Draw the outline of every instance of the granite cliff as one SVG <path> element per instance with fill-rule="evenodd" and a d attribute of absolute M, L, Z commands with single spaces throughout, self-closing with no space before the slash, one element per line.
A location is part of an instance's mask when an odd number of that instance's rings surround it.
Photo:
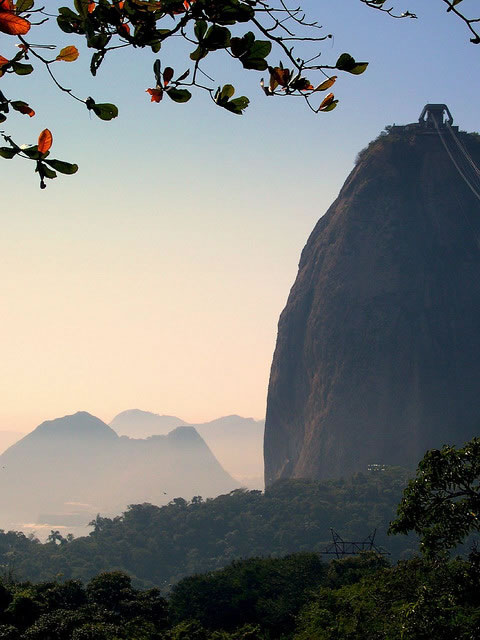
<path fill-rule="evenodd" d="M 316 225 L 302 253 L 298 274 L 279 322 L 278 335 L 269 384 L 264 448 L 266 486 L 281 478 L 334 478 L 367 468 L 372 463 L 414 467 L 427 449 L 447 443 L 461 444 L 480 432 L 480 201 L 458 171 L 459 167 L 474 182 L 475 171 L 447 139 L 450 155 L 437 133 L 405 128 L 380 137 L 364 151 L 333 204 Z M 457 133 L 457 138 L 480 167 L 480 138 L 474 134 Z"/>

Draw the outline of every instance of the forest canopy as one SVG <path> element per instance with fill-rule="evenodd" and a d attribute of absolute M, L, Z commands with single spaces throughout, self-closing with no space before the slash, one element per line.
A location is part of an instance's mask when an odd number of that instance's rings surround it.
<path fill-rule="evenodd" d="M 181 497 L 162 507 L 149 504 L 132 505 L 123 515 L 110 518 L 99 515 L 91 524 L 93 529 L 89 536 L 73 539 L 54 531 L 45 545 L 18 532 L 0 533 L 0 564 L 15 571 L 21 579 L 49 580 L 58 575 L 68 578 L 87 580 L 100 571 L 113 568 L 128 572 L 138 585 L 146 587 L 156 586 L 164 588 L 191 574 L 219 569 L 236 559 L 259 556 L 280 556 L 295 552 L 321 552 L 332 543 L 331 527 L 346 541 L 363 541 L 377 529 L 375 541 L 378 548 L 388 551 L 392 560 L 411 555 L 418 548 L 415 537 L 387 536 L 387 528 L 394 515 L 410 473 L 399 468 L 385 471 L 360 473 L 351 478 L 325 482 L 299 480 L 279 482 L 265 492 L 240 490 L 205 501 L 199 495 L 188 502 Z"/>

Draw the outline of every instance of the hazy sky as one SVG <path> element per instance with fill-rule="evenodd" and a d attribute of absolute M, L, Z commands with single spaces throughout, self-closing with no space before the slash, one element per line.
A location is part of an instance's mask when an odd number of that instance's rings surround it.
<path fill-rule="evenodd" d="M 414 122 L 426 102 L 446 102 L 461 129 L 478 130 L 480 87 L 478 79 L 480 48 L 469 43 L 464 25 L 446 13 L 440 0 L 397 2 L 398 8 L 417 12 L 419 20 L 393 20 L 352 0 L 309 0 L 302 3 L 307 13 L 336 37 L 324 44 L 322 60 L 332 64 L 344 50 L 371 64 L 364 76 L 341 76 L 334 89 L 341 102 L 333 113 L 313 115 L 297 100 L 266 98 L 259 88 L 261 73 L 224 70 L 221 55 L 209 68 L 222 84 L 233 78 L 239 91 L 251 97 L 251 106 L 242 118 L 215 107 L 205 95 L 197 95 L 187 104 L 151 103 L 144 89 L 153 86 L 150 55 L 120 55 L 105 63 L 95 80 L 87 75 L 89 59 L 84 50 L 76 64 L 57 63 L 65 82 L 83 95 L 117 103 L 121 111 L 117 121 L 103 123 L 53 88 L 42 69 L 29 78 L 0 78 L 0 87 L 9 97 L 28 100 L 38 114 L 33 119 L 15 114 L 4 126 L 20 142 L 35 143 L 40 130 L 47 126 L 54 132 L 53 156 L 80 164 L 77 176 L 58 178 L 42 192 L 28 162 L 0 160 L 2 182 L 0 250 L 0 324 L 1 330 L 0 429 L 29 431 L 43 420 L 85 409 L 108 422 L 119 411 L 136 407 L 197 422 L 232 413 L 262 418 L 278 319 L 294 279 L 300 253 L 313 226 L 330 205 L 352 167 L 356 154 L 388 124 Z M 12 54 L 12 38 L 0 34 L 0 55 Z M 165 50 L 163 65 L 184 66 Z M 80 45 L 80 39 L 65 36 L 62 43 Z M 466 10 L 477 3 L 464 0 Z"/>

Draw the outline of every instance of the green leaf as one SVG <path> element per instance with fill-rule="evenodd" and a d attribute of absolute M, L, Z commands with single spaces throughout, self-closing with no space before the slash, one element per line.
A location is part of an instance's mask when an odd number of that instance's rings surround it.
<path fill-rule="evenodd" d="M 247 32 L 244 36 L 240 38 L 236 37 L 231 38 L 231 49 L 232 53 L 235 57 L 239 57 L 247 52 L 251 48 L 255 41 L 255 35 L 251 32 Z"/>
<path fill-rule="evenodd" d="M 345 71 L 349 71 L 354 68 L 356 64 L 355 59 L 351 55 L 347 53 L 342 53 L 339 57 L 336 63 L 336 68 Z"/>
<path fill-rule="evenodd" d="M 161 61 L 157 58 L 154 63 L 153 68 L 155 78 L 157 85 L 161 85 Z"/>
<path fill-rule="evenodd" d="M 88 16 L 88 10 L 89 0 L 74 0 L 74 5 L 76 9 L 81 16 L 86 17 Z"/>
<path fill-rule="evenodd" d="M 255 15 L 255 10 L 247 4 L 238 2 L 238 0 L 231 1 L 227 2 L 217 2 L 214 6 L 215 8 L 212 17 L 218 24 L 228 24 L 233 25 L 237 23 L 246 22 L 250 21 Z"/>
<path fill-rule="evenodd" d="M 33 72 L 33 66 L 29 64 L 26 64 L 12 61 L 11 63 L 11 67 L 14 72 L 19 75 L 27 75 Z"/>
<path fill-rule="evenodd" d="M 222 89 L 218 89 L 215 96 L 215 100 L 218 105 L 235 114 L 239 115 L 243 115 L 243 110 L 247 108 L 249 104 L 249 99 L 245 95 L 232 100 L 228 100 L 235 94 L 235 90 L 232 85 L 226 84 Z"/>
<path fill-rule="evenodd" d="M 66 7 L 62 7 L 57 11 L 59 11 L 59 15 L 64 16 L 62 17 L 69 18 L 75 20 L 79 20 L 79 16 L 73 11 L 70 8 Z"/>
<path fill-rule="evenodd" d="M 0 157 L 7 159 L 11 159 L 12 158 L 19 153 L 19 150 L 9 147 L 0 147 Z"/>
<path fill-rule="evenodd" d="M 217 25 L 212 25 L 208 30 L 202 43 L 204 47 L 211 51 L 226 48 L 230 45 L 231 35 L 230 31 L 226 27 L 222 27 Z"/>
<path fill-rule="evenodd" d="M 245 57 L 242 56 L 240 59 L 244 68 L 246 69 L 262 71 L 268 69 L 268 64 L 266 60 L 261 58 Z"/>
<path fill-rule="evenodd" d="M 233 86 L 229 84 L 226 84 L 222 89 L 219 95 L 219 99 L 222 100 L 227 100 L 233 96 L 235 92 L 235 90 Z"/>
<path fill-rule="evenodd" d="M 43 176 L 49 179 L 53 179 L 57 177 L 57 173 L 53 170 L 48 167 L 43 163 L 42 164 L 42 172 Z"/>
<path fill-rule="evenodd" d="M 98 51 L 92 55 L 90 66 L 91 75 L 96 76 L 97 71 L 104 59 L 106 52 L 104 51 Z"/>
<path fill-rule="evenodd" d="M 15 10 L 17 14 L 28 11 L 32 8 L 34 4 L 34 0 L 17 0 L 15 7 Z"/>
<path fill-rule="evenodd" d="M 177 89 L 172 87 L 165 91 L 171 99 L 175 102 L 180 103 L 184 103 L 190 100 L 192 94 L 188 90 L 184 89 Z"/>
<path fill-rule="evenodd" d="M 251 19 L 255 17 L 255 9 L 247 4 L 242 2 L 239 6 L 237 11 L 236 22 L 247 22 L 251 20 Z"/>
<path fill-rule="evenodd" d="M 0 112 L 0 123 L 1 123 L 5 122 L 7 118 L 4 114 Z"/>
<path fill-rule="evenodd" d="M 196 38 L 200 43 L 203 39 L 208 28 L 208 25 L 206 21 L 202 20 L 199 20 L 195 22 L 194 31 Z"/>
<path fill-rule="evenodd" d="M 88 47 L 100 50 L 103 50 L 107 45 L 111 39 L 110 35 L 103 33 L 95 34 L 87 35 L 87 43 Z"/>
<path fill-rule="evenodd" d="M 271 51 L 272 45 L 269 41 L 256 40 L 251 43 L 246 52 L 239 56 L 244 68 L 255 70 L 265 70 L 269 67 L 265 59 Z"/>
<path fill-rule="evenodd" d="M 57 23 L 60 29 L 66 33 L 71 33 L 84 34 L 85 32 L 82 25 L 82 18 L 74 12 L 68 7 L 62 7 L 58 9 L 59 13 L 57 19 Z"/>
<path fill-rule="evenodd" d="M 94 103 L 88 103 L 91 105 L 86 107 L 91 110 L 101 119 L 107 121 L 114 119 L 118 116 L 118 109 L 115 104 L 107 103 L 96 103 L 92 101 Z"/>
<path fill-rule="evenodd" d="M 75 174 L 78 170 L 78 165 L 69 163 L 54 159 L 44 161 L 44 162 L 57 171 L 63 174 L 70 175 Z"/>
<path fill-rule="evenodd" d="M 349 71 L 349 73 L 353 74 L 358 75 L 362 74 L 366 69 L 368 67 L 368 63 L 364 62 L 360 63 L 357 63 L 354 68 Z"/>
<path fill-rule="evenodd" d="M 241 96 L 226 103 L 224 106 L 227 110 L 235 114 L 239 115 L 243 115 L 243 111 L 248 107 L 249 103 L 249 99 L 245 96 Z"/>
<path fill-rule="evenodd" d="M 176 82 L 178 83 L 184 80 L 189 76 L 190 72 L 190 71 L 188 68 L 184 73 L 177 78 Z"/>
<path fill-rule="evenodd" d="M 357 62 L 349 53 L 343 53 L 338 59 L 336 63 L 336 68 L 343 71 L 357 75 L 362 74 L 366 69 L 369 63 L 365 62 Z"/>
<path fill-rule="evenodd" d="M 194 61 L 196 61 L 200 60 L 205 57 L 208 53 L 208 50 L 203 47 L 200 44 L 196 49 L 196 50 L 191 53 L 190 54 L 190 59 Z"/>
<path fill-rule="evenodd" d="M 266 58 L 270 53 L 272 48 L 272 44 L 270 41 L 256 40 L 252 45 L 249 50 L 249 57 L 260 58 Z"/>
<path fill-rule="evenodd" d="M 37 144 L 33 146 L 23 149 L 21 149 L 21 152 L 31 159 L 38 159 L 42 158 L 42 155 L 38 150 Z"/>

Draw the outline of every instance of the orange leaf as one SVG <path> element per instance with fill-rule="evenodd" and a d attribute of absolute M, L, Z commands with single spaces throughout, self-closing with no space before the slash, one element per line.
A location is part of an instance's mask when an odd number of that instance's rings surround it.
<path fill-rule="evenodd" d="M 30 27 L 30 22 L 27 20 L 21 17 L 8 12 L 4 12 L 1 8 L 0 10 L 0 32 L 10 35 L 24 35 L 29 31 Z"/>
<path fill-rule="evenodd" d="M 35 115 L 35 112 L 30 106 L 26 105 L 16 105 L 16 110 L 25 115 L 29 115 L 27 116 L 32 117 Z"/>
<path fill-rule="evenodd" d="M 332 86 L 335 82 L 337 78 L 337 76 L 332 76 L 315 88 L 315 91 L 322 91 L 326 90 Z"/>
<path fill-rule="evenodd" d="M 150 88 L 145 91 L 151 95 L 151 102 L 155 102 L 159 103 L 162 100 L 163 96 L 163 89 L 161 88 Z"/>
<path fill-rule="evenodd" d="M 321 110 L 329 106 L 334 100 L 334 95 L 333 93 L 329 93 L 322 102 L 319 107 L 319 110 Z"/>
<path fill-rule="evenodd" d="M 278 67 L 274 67 L 270 72 L 274 82 L 278 83 L 280 86 L 285 87 L 287 86 L 291 78 L 291 73 L 289 69 L 285 69 Z"/>
<path fill-rule="evenodd" d="M 43 154 L 47 152 L 51 148 L 53 140 L 53 136 L 49 129 L 44 129 L 39 135 L 37 147 L 39 152 Z"/>
<path fill-rule="evenodd" d="M 13 12 L 14 11 L 14 7 L 12 2 L 10 1 L 12 0 L 0 0 L 0 12 L 5 11 Z"/>
<path fill-rule="evenodd" d="M 88 13 L 92 13 L 95 9 L 96 3 L 94 1 L 90 1 L 87 8 Z"/>
<path fill-rule="evenodd" d="M 0 56 L 0 68 L 6 64 L 10 63 L 8 62 L 10 61 L 2 56 Z"/>
<path fill-rule="evenodd" d="M 62 48 L 60 52 L 56 58 L 56 60 L 60 61 L 71 62 L 76 60 L 79 56 L 78 50 L 75 46 L 71 45 L 66 47 Z"/>

